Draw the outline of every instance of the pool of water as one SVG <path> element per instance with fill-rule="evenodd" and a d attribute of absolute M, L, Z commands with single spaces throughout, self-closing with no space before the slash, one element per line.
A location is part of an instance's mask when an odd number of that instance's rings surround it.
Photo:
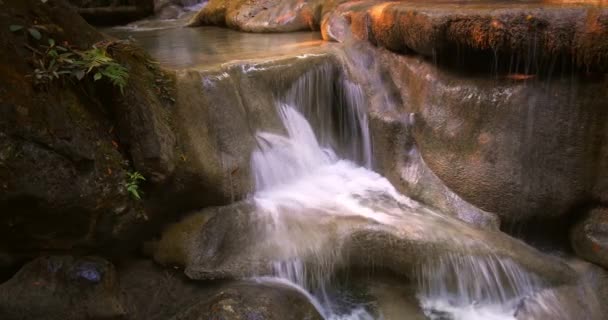
<path fill-rule="evenodd" d="M 244 33 L 225 28 L 213 27 L 205 27 L 191 28 L 179 26 L 177 21 L 167 21 L 154 24 L 149 24 L 142 26 L 133 26 L 112 28 L 102 30 L 107 34 L 122 39 L 133 39 L 163 65 L 171 68 L 180 69 L 213 65 L 235 60 L 263 58 L 303 52 L 309 52 L 327 44 L 321 37 L 320 32 L 300 32 L 284 34 L 260 34 Z"/>

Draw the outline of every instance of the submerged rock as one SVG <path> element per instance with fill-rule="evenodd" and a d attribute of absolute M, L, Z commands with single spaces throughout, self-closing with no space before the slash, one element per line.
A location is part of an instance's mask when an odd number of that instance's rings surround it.
<path fill-rule="evenodd" d="M 577 255 L 589 261 L 608 269 L 608 209 L 604 208 L 598 208 L 591 211 L 579 222 L 572 228 L 570 236 L 572 245 Z"/>
<path fill-rule="evenodd" d="M 0 314 L 3 319 L 10 320 L 47 319 L 51 320 L 104 319 L 125 319 L 126 311 L 120 300 L 120 291 L 114 267 L 107 261 L 97 257 L 76 258 L 69 256 L 42 257 L 28 263 L 12 278 L 0 286 Z"/>

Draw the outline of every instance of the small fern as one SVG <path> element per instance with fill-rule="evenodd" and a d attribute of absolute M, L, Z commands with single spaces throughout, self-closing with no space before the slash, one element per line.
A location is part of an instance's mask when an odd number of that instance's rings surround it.
<path fill-rule="evenodd" d="M 124 94 L 124 87 L 126 86 L 129 75 L 126 68 L 119 64 L 114 62 L 101 69 L 95 74 L 94 79 L 98 79 L 102 77 L 106 77 L 113 85 L 119 87 L 122 94 Z"/>
<path fill-rule="evenodd" d="M 106 49 L 93 46 L 93 48 L 85 51 L 78 52 L 81 60 L 77 62 L 81 67 L 88 74 L 95 72 L 93 78 L 96 81 L 106 77 L 113 85 L 119 87 L 122 93 L 124 94 L 124 87 L 126 86 L 129 75 L 127 69 L 118 63 L 108 55 Z"/>
<path fill-rule="evenodd" d="M 97 81 L 105 78 L 114 86 L 118 87 L 123 95 L 129 76 L 128 70 L 109 55 L 107 51 L 107 45 L 93 46 L 89 49 L 83 51 L 57 45 L 54 39 L 48 38 L 48 45 L 41 44 L 36 48 L 29 46 L 25 46 L 34 53 L 34 72 L 31 76 L 34 80 L 35 85 L 46 87 L 55 80 L 62 80 L 68 77 L 74 78 L 79 81 L 83 79 L 86 75 L 93 75 L 93 80 Z M 34 28 L 29 28 L 27 32 L 39 42 L 41 38 L 40 32 Z M 8 29 L 12 32 L 23 32 L 23 26 L 17 25 L 11 25 Z"/>
<path fill-rule="evenodd" d="M 141 196 L 143 193 L 140 189 L 140 184 L 141 182 L 146 180 L 143 175 L 136 171 L 132 172 L 127 172 L 127 180 L 125 184 L 126 189 L 129 194 L 137 200 L 141 200 Z"/>

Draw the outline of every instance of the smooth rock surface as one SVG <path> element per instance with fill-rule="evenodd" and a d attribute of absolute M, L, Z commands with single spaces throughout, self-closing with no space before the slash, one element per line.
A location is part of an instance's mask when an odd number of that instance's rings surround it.
<path fill-rule="evenodd" d="M 265 225 L 269 223 L 268 218 L 256 213 L 254 203 L 242 202 L 231 206 L 208 209 L 199 213 L 168 229 L 159 242 L 155 256 L 160 264 L 184 266 L 186 275 L 194 279 L 232 279 L 258 275 L 268 275 L 272 273 L 271 262 L 288 259 L 295 253 L 288 251 L 294 247 L 311 248 L 310 251 L 299 252 L 301 258 L 313 267 L 330 268 L 324 272 L 343 267 L 386 268 L 398 274 L 410 276 L 417 266 L 426 262 L 430 263 L 442 255 L 456 255 L 491 256 L 511 260 L 554 284 L 568 283 L 577 277 L 569 267 L 500 232 L 474 228 L 453 218 L 444 217 L 424 208 L 402 208 L 404 214 L 390 226 L 355 216 L 322 216 L 317 219 L 311 219 L 305 214 L 299 216 L 282 212 L 289 223 L 297 227 L 290 232 L 290 243 L 280 243 Z M 441 230 L 441 232 L 430 234 L 424 230 Z M 316 213 L 309 211 L 308 215 Z M 330 265 L 323 264 L 332 261 Z"/>
<path fill-rule="evenodd" d="M 512 221 L 525 220 L 534 217 L 556 217 L 565 215 L 577 204 L 589 202 L 607 192 L 605 188 L 607 177 L 601 166 L 608 161 L 604 152 L 608 113 L 606 106 L 607 92 L 601 89 L 606 86 L 606 79 L 560 78 L 518 81 L 505 77 L 495 77 L 445 70 L 417 57 L 397 55 L 380 49 L 376 57 L 397 89 L 398 94 L 396 106 L 387 110 L 386 105 L 372 106 L 388 117 L 398 120 L 408 115 L 412 118 L 411 130 L 415 145 L 427 166 L 457 195 L 480 209 L 498 214 L 502 218 Z"/>

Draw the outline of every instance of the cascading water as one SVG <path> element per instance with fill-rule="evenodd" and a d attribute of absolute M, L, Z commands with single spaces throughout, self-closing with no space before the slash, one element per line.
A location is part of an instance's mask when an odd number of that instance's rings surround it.
<path fill-rule="evenodd" d="M 287 94 L 277 100 L 277 111 L 287 132 L 286 136 L 262 132 L 257 134 L 258 148 L 252 155 L 252 167 L 255 177 L 256 191 L 254 198 L 259 214 L 270 221 L 265 229 L 267 241 L 275 243 L 279 248 L 281 258 L 273 263 L 274 275 L 260 275 L 257 280 L 287 283 L 304 291 L 325 319 L 383 319 L 381 312 L 371 310 L 360 304 L 347 303 L 331 292 L 332 276 L 345 257 L 341 249 L 341 230 L 349 228 L 348 221 L 361 221 L 388 226 L 406 226 L 410 221 L 404 219 L 409 211 L 418 210 L 429 215 L 434 219 L 449 219 L 424 208 L 416 202 L 398 193 L 386 179 L 371 170 L 371 145 L 366 114 L 364 94 L 358 85 L 343 80 L 329 67 L 311 71 L 294 84 Z M 418 280 L 418 299 L 426 317 L 430 319 L 472 320 L 477 319 L 514 320 L 518 304 L 528 295 L 541 290 L 542 282 L 510 260 L 491 256 L 468 256 L 450 255 L 421 263 L 412 276 Z M 323 223 L 337 221 L 329 231 L 318 227 Z"/>

